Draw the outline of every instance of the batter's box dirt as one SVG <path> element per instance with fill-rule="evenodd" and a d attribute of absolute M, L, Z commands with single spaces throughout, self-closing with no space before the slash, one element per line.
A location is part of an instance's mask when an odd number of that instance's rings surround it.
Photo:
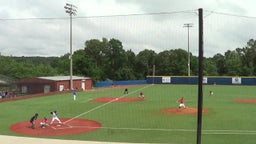
<path fill-rule="evenodd" d="M 101 128 L 102 124 L 96 121 L 84 119 L 77 119 L 79 118 L 71 119 L 67 118 L 63 118 L 60 120 L 64 123 L 62 124 L 55 124 L 49 125 L 45 128 L 41 128 L 39 125 L 39 119 L 36 123 L 36 126 L 34 130 L 33 128 L 32 130 L 30 122 L 28 121 L 17 123 L 11 126 L 10 129 L 12 131 L 19 134 L 33 136 L 62 136 L 78 134 L 83 133 L 91 132 Z"/>

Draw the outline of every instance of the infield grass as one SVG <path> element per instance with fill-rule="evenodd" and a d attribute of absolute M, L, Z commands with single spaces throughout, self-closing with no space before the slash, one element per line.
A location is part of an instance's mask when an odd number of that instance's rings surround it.
<path fill-rule="evenodd" d="M 76 101 L 73 101 L 72 93 L 59 95 L 27 99 L 0 103 L 0 116 L 1 120 L 0 127 L 0 133 L 3 135 L 8 135 L 23 136 L 10 131 L 10 126 L 18 122 L 27 121 L 35 112 L 39 113 L 39 117 L 51 117 L 50 112 L 57 109 L 60 118 L 75 118 L 75 117 L 93 120 L 102 123 L 102 128 L 93 132 L 76 135 L 51 137 L 46 138 L 69 139 L 97 141 L 114 142 L 160 143 L 181 144 L 192 144 L 196 143 L 197 115 L 174 115 L 162 113 L 162 109 L 178 107 L 177 99 L 184 97 L 186 106 L 191 107 L 197 107 L 198 86 L 194 85 L 142 85 L 130 87 L 128 96 L 123 94 L 124 89 L 103 90 L 99 89 L 95 91 L 78 92 Z M 204 88 L 203 107 L 208 109 L 208 114 L 203 114 L 202 135 L 202 143 L 209 144 L 255 144 L 256 129 L 255 120 L 256 104 L 238 103 L 234 101 L 235 98 L 246 99 L 255 99 L 255 86 L 232 86 L 206 85 Z M 91 102 L 91 100 L 101 97 L 137 97 L 141 91 L 145 93 L 146 101 L 114 103 L 101 103 Z M 209 90 L 214 91 L 214 96 L 209 96 Z"/>

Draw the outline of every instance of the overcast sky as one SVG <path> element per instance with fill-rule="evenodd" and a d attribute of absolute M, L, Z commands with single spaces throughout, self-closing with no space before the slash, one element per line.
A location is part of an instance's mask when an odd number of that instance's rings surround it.
<path fill-rule="evenodd" d="M 125 50 L 131 49 L 133 52 L 137 53 L 145 49 L 153 50 L 158 53 L 165 50 L 176 49 L 181 48 L 188 51 L 188 44 L 190 52 L 194 55 L 198 55 L 198 8 L 203 8 L 204 12 L 204 56 L 210 57 L 218 53 L 224 54 L 228 50 L 233 50 L 239 47 L 245 47 L 249 39 L 256 39 L 256 17 L 255 0 L 248 0 L 244 1 L 238 0 L 68 0 L 0 0 L 1 9 L 0 10 L 0 51 L 1 55 L 12 56 L 60 56 L 70 52 L 69 41 L 69 17 L 64 8 L 66 3 L 71 3 L 77 7 L 77 14 L 73 19 L 73 30 L 72 41 L 73 51 L 84 48 L 84 42 L 91 39 L 114 38 L 121 41 Z M 189 30 L 189 44 L 188 41 L 188 30 L 183 24 L 192 22 L 193 26 Z"/>

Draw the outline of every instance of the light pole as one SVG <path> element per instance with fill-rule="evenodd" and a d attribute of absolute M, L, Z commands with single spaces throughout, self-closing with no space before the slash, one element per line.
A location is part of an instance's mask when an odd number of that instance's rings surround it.
<path fill-rule="evenodd" d="M 70 58 L 69 56 L 70 60 L 70 90 L 73 90 L 73 77 L 72 79 L 73 74 L 72 55 L 73 54 L 72 49 L 72 18 L 73 14 L 75 17 L 77 10 L 76 12 L 77 7 L 74 5 L 67 3 L 66 4 L 64 7 L 66 9 L 66 13 L 68 13 L 70 17 Z"/>
<path fill-rule="evenodd" d="M 194 26 L 193 25 L 192 23 L 186 23 L 186 25 L 185 23 L 183 27 L 187 27 L 188 29 L 188 76 L 190 76 L 190 56 L 189 43 L 189 28 Z"/>

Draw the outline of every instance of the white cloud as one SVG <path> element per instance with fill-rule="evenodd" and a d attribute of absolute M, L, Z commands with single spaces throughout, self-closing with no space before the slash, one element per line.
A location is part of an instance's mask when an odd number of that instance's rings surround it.
<path fill-rule="evenodd" d="M 158 1 L 152 0 L 86 0 L 71 0 L 68 2 L 77 6 L 77 15 L 73 20 L 73 50 L 83 49 L 85 41 L 96 38 L 101 40 L 103 37 L 119 39 L 123 44 L 125 50 L 131 49 L 136 53 L 145 49 L 151 49 L 157 52 L 165 50 L 181 48 L 187 49 L 187 29 L 183 27 L 184 23 L 193 23 L 194 25 L 190 30 L 190 51 L 196 56 L 198 52 L 198 21 L 197 8 L 203 8 L 205 17 L 204 22 L 204 47 L 205 56 L 212 56 L 218 53 L 224 54 L 225 51 L 245 46 L 248 40 L 252 38 L 256 39 L 252 30 L 255 29 L 256 20 L 247 18 L 227 16 L 214 13 L 210 11 L 229 13 L 237 15 L 241 15 L 254 16 L 255 12 L 254 6 L 255 2 L 251 0 L 245 2 L 236 0 L 189 0 L 162 0 Z M 0 13 L 0 52 L 4 55 L 29 56 L 60 56 L 69 52 L 69 23 L 68 14 L 66 14 L 64 8 L 66 1 L 62 0 L 53 1 L 37 0 L 9 0 L 7 1 L 0 1 L 1 8 Z M 181 13 L 173 13 L 158 15 L 122 16 L 110 17 L 91 17 L 94 16 L 99 16 L 120 15 L 150 13 L 169 12 L 180 12 L 185 11 Z M 60 18 L 58 19 L 37 19 L 15 20 L 3 20 L 6 19 L 21 19 L 23 18 Z"/>

